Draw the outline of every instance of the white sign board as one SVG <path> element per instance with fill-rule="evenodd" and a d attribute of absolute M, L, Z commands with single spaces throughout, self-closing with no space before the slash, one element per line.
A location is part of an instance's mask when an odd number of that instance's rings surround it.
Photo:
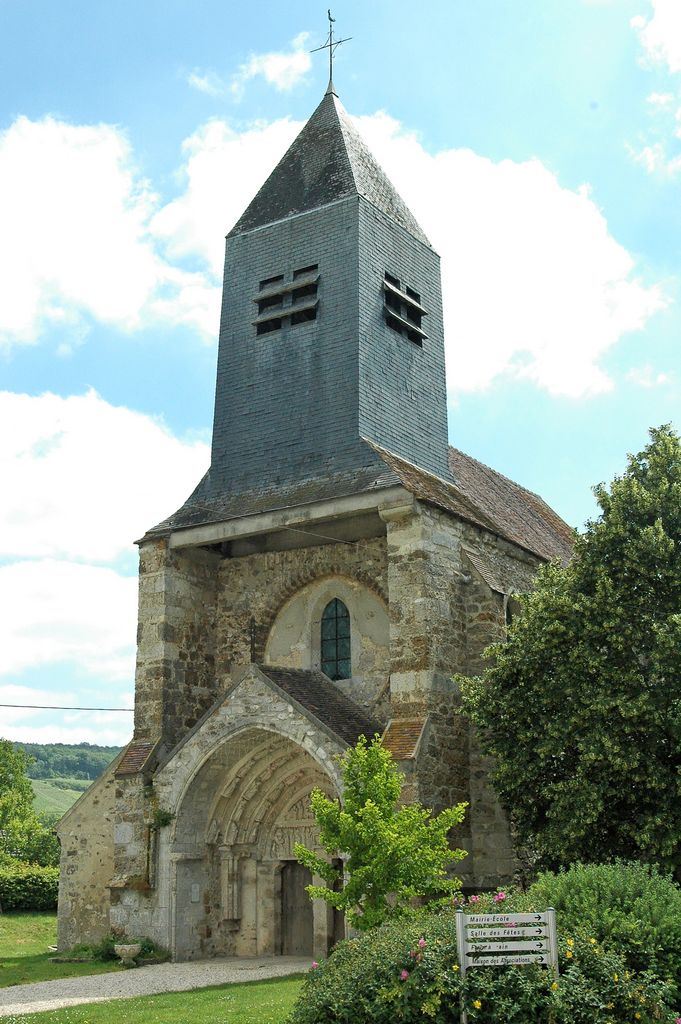
<path fill-rule="evenodd" d="M 551 967 L 558 976 L 558 957 L 555 912 L 552 908 L 542 913 L 496 914 L 468 914 L 459 908 L 456 915 L 457 947 L 460 967 L 462 975 L 472 968 L 533 964 Z M 461 1024 L 466 1024 L 466 1013 L 462 1007 Z"/>

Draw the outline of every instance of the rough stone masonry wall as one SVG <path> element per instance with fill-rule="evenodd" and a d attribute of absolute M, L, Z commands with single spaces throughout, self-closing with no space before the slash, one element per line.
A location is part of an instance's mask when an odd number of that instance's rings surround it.
<path fill-rule="evenodd" d="M 64 817 L 58 826 L 61 849 L 58 914 L 58 948 L 65 951 L 78 943 L 97 943 L 109 932 L 109 883 L 113 874 L 113 845 L 116 787 L 114 773 L 115 761 L 83 795 Z"/>
<path fill-rule="evenodd" d="M 463 571 L 461 547 L 462 523 L 430 507 L 416 502 L 402 509 L 384 513 L 388 527 L 389 573 L 392 666 L 391 700 L 394 717 L 429 719 L 414 769 L 416 798 L 436 812 L 469 799 L 468 756 L 468 725 L 460 714 L 458 692 L 450 677 L 464 668 L 466 647 L 465 575 Z M 471 847 L 470 827 L 468 819 L 456 834 L 457 845 Z"/>
<path fill-rule="evenodd" d="M 217 614 L 217 652 L 216 668 L 218 677 L 226 685 L 231 668 L 251 662 L 251 630 L 254 630 L 254 660 L 259 663 L 265 660 L 267 640 L 275 620 L 285 602 L 313 581 L 337 576 L 359 581 L 385 600 L 387 596 L 387 552 L 384 538 L 377 538 L 350 544 L 342 543 L 252 555 L 223 561 L 219 570 L 220 586 Z"/>
<path fill-rule="evenodd" d="M 215 659 L 215 614 L 219 557 L 198 549 L 172 550 L 164 539 L 143 543 L 140 550 L 139 613 L 135 716 L 135 739 L 161 740 L 165 749 L 169 750 L 182 738 L 214 701 L 216 696 Z"/>
<path fill-rule="evenodd" d="M 513 580 L 518 589 L 529 589 L 537 561 L 506 542 L 435 509 L 418 504 L 387 515 L 392 659 L 391 698 L 395 716 L 428 718 L 428 726 L 422 740 L 414 773 L 419 800 L 436 811 L 465 800 L 469 805 L 465 821 L 456 836 L 456 843 L 470 852 L 458 872 L 468 887 L 490 886 L 509 881 L 515 868 L 507 820 L 488 781 L 490 764 L 481 754 L 473 728 L 461 713 L 459 691 L 451 676 L 480 671 L 482 649 L 504 635 L 504 601 L 472 567 L 465 550 L 475 551 L 500 579 Z"/>

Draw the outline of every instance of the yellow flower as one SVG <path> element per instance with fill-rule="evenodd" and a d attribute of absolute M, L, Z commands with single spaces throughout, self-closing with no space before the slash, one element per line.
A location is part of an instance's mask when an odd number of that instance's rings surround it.
<path fill-rule="evenodd" d="M 455 963 L 452 968 L 453 971 L 459 971 L 460 969 L 460 967 L 458 963 Z"/>
<path fill-rule="evenodd" d="M 555 981 L 554 981 L 551 986 L 552 991 L 556 991 L 558 988 L 559 987 L 557 982 Z"/>
<path fill-rule="evenodd" d="M 595 945 L 597 941 L 596 939 L 592 937 L 592 938 L 589 939 L 589 942 L 594 945 Z"/>
<path fill-rule="evenodd" d="M 640 1018 L 641 1020 L 641 1016 L 640 1012 L 636 1011 L 634 1015 L 635 1019 L 639 1020 Z"/>
<path fill-rule="evenodd" d="M 616 972 L 612 977 L 613 977 L 613 981 L 617 983 L 619 980 L 619 976 Z"/>
<path fill-rule="evenodd" d="M 573 953 L 572 950 L 567 950 L 566 953 L 566 958 L 571 958 L 573 957 Z"/>
<path fill-rule="evenodd" d="M 482 1006 L 482 1002 L 478 999 L 476 999 L 473 1004 L 476 1010 L 477 1009 L 481 1009 Z"/>
<path fill-rule="evenodd" d="M 569 938 L 565 941 L 567 941 L 567 945 L 570 947 L 574 946 L 574 940 L 571 938 Z"/>

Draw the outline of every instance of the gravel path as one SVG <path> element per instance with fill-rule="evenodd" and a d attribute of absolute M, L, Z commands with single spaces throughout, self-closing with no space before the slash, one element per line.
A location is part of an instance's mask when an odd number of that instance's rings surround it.
<path fill-rule="evenodd" d="M 217 960 L 151 965 L 114 973 L 62 979 L 0 989 L 0 1018 L 15 1014 L 38 1012 L 87 1003 L 169 992 L 182 991 L 229 983 L 251 981 L 303 973 L 310 969 L 310 958 L 265 956 L 250 958 L 228 958 Z"/>

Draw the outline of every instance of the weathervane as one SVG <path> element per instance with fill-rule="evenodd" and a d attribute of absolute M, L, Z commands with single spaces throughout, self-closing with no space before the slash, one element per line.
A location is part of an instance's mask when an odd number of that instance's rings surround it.
<path fill-rule="evenodd" d="M 328 9 L 329 33 L 325 44 L 310 51 L 311 53 L 320 51 L 325 49 L 329 49 L 329 78 L 331 83 L 333 76 L 333 55 L 337 47 L 342 43 L 351 39 L 353 37 L 347 37 L 343 39 L 334 40 L 333 35 L 333 26 L 336 20 L 332 17 L 330 9 Z"/>

